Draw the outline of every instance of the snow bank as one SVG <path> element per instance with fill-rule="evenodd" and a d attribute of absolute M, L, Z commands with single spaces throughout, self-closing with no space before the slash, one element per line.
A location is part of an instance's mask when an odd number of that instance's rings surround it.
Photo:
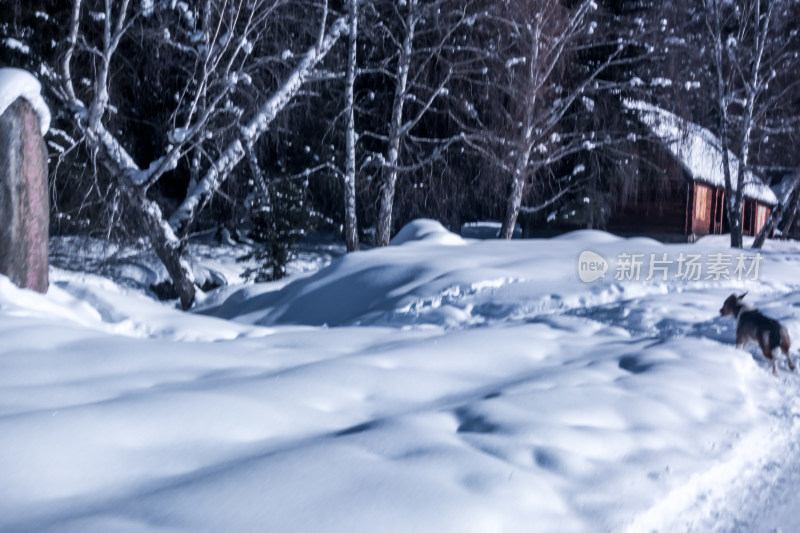
<path fill-rule="evenodd" d="M 437 221 L 426 219 L 421 219 L 412 222 L 403 227 L 391 241 L 389 245 L 396 246 L 408 243 L 419 243 L 443 245 L 460 245 L 465 243 L 459 236 L 454 234 L 446 229 Z"/>
<path fill-rule="evenodd" d="M 21 69 L 13 68 L 0 68 L 0 116 L 15 101 L 21 97 L 28 101 L 38 115 L 42 136 L 48 131 L 51 117 L 49 109 L 41 95 L 41 86 L 38 80 L 31 74 Z"/>
<path fill-rule="evenodd" d="M 506 242 L 463 240 L 438 226 L 423 221 L 404 228 L 394 246 L 346 256 L 316 274 L 298 280 L 277 291 L 256 285 L 242 288 L 214 307 L 207 307 L 203 312 L 224 318 L 266 326 L 289 324 L 341 326 L 358 325 L 471 327 L 521 319 L 547 312 L 559 312 L 652 294 L 684 291 L 693 287 L 725 287 L 730 291 L 742 289 L 744 282 L 737 279 L 708 280 L 704 271 L 698 280 L 674 279 L 681 252 L 702 253 L 705 261 L 712 254 L 725 254 L 735 267 L 737 257 L 719 241 L 718 246 L 688 247 L 684 245 L 665 245 L 651 239 L 639 238 L 625 239 L 597 230 L 581 230 L 555 238 Z M 608 262 L 609 270 L 605 278 L 588 285 L 578 277 L 578 258 L 583 250 L 595 251 Z M 781 268 L 782 257 L 762 257 L 760 271 L 772 274 L 767 281 L 771 290 L 794 284 L 794 273 Z M 620 265 L 618 259 L 625 254 L 641 254 L 642 263 L 638 280 L 616 279 Z M 651 281 L 647 282 L 649 258 L 661 258 L 666 253 L 671 261 L 668 280 L 655 271 Z M 440 246 L 442 242 L 456 243 L 460 246 Z"/>
<path fill-rule="evenodd" d="M 484 532 L 673 530 L 676 519 L 702 525 L 706 502 L 723 495 L 730 479 L 742 479 L 789 441 L 797 378 L 785 372 L 776 380 L 762 357 L 733 347 L 734 321 L 717 314 L 722 301 L 732 290 L 750 289 L 749 300 L 782 321 L 795 339 L 800 338 L 800 304 L 797 253 L 766 250 L 760 279 L 744 283 L 721 281 L 579 281 L 576 271 L 578 256 L 584 248 L 610 259 L 610 274 L 617 268 L 613 257 L 622 252 L 685 253 L 716 250 L 715 245 L 663 245 L 644 239 L 622 239 L 599 232 L 581 232 L 550 240 L 509 242 L 462 241 L 459 247 L 425 241 L 442 240 L 441 229 L 421 222 L 408 231 L 422 240 L 345 256 L 319 272 L 278 289 L 266 284 L 240 290 L 206 312 L 236 317 L 236 322 L 177 312 L 92 277 L 63 272 L 47 296 L 0 284 L 0 531 L 124 531 L 153 532 L 274 531 Z"/>

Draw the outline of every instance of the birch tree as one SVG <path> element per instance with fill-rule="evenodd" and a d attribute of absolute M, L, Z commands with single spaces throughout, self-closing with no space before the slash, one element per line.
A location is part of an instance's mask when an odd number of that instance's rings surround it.
<path fill-rule="evenodd" d="M 344 180 L 344 233 L 347 252 L 359 251 L 359 243 L 356 206 L 356 141 L 354 101 L 354 88 L 357 70 L 358 4 L 357 0 L 348 0 L 348 47 L 345 89 L 346 143 L 346 166 Z"/>
<path fill-rule="evenodd" d="M 404 109 L 406 101 L 409 69 L 411 64 L 416 26 L 420 19 L 417 0 L 406 0 L 406 11 L 403 23 L 404 34 L 399 48 L 394 79 L 395 85 L 393 98 L 385 164 L 383 173 L 380 180 L 378 217 L 376 225 L 375 240 L 374 244 L 378 246 L 387 246 L 391 237 L 392 221 L 392 212 L 398 171 L 397 166 L 399 158 L 400 145 L 404 127 Z"/>
<path fill-rule="evenodd" d="M 714 92 L 713 105 L 717 120 L 715 131 L 721 142 L 731 246 L 741 248 L 743 244 L 742 223 L 743 196 L 748 170 L 754 169 L 753 152 L 770 130 L 776 136 L 792 128 L 790 116 L 797 116 L 797 111 L 787 113 L 786 100 L 798 86 L 796 79 L 783 83 L 777 83 L 781 73 L 797 69 L 798 38 L 796 29 L 791 27 L 791 2 L 780 0 L 755 0 L 733 3 L 716 0 L 705 0 L 703 4 L 707 39 L 711 53 Z M 729 150 L 739 159 L 738 172 L 733 173 Z"/>
<path fill-rule="evenodd" d="M 571 8 L 555 0 L 516 0 L 490 6 L 488 23 L 479 27 L 475 47 L 483 50 L 483 73 L 472 82 L 473 89 L 463 92 L 477 97 L 465 96 L 462 110 L 449 114 L 461 126 L 461 137 L 471 150 L 485 158 L 499 173 L 506 189 L 499 238 L 510 239 L 521 211 L 539 212 L 578 190 L 584 185 L 577 173 L 559 177 L 551 171 L 554 166 L 582 151 L 593 150 L 606 141 L 589 132 L 568 125 L 577 123 L 576 114 L 595 105 L 590 95 L 601 86 L 599 76 L 617 61 L 623 46 L 622 41 L 609 43 L 602 38 L 592 45 L 587 39 L 598 25 L 593 18 L 598 8 L 594 1 L 584 1 Z M 550 195 L 538 206 L 522 206 L 526 191 L 535 180 L 549 181 Z M 592 46 L 605 51 L 599 59 L 580 64 L 574 59 Z"/>
<path fill-rule="evenodd" d="M 136 164 L 130 154 L 106 128 L 102 120 L 109 104 L 109 77 L 112 61 L 123 36 L 130 26 L 129 1 L 120 2 L 115 10 L 111 0 L 105 1 L 97 18 L 102 18 L 99 43 L 92 51 L 98 58 L 93 62 L 96 70 L 94 81 L 84 95 L 80 95 L 74 84 L 72 75 L 73 59 L 78 46 L 84 6 L 82 0 L 76 0 L 73 5 L 68 34 L 68 45 L 61 64 L 63 85 L 59 87 L 59 93 L 73 113 L 83 132 L 88 147 L 117 180 L 118 187 L 129 200 L 154 248 L 173 280 L 185 309 L 193 303 L 195 292 L 192 273 L 188 265 L 181 257 L 181 244 L 169 227 L 163 223 L 162 211 L 157 204 L 146 197 L 146 190 L 141 186 L 147 181 L 149 171 L 144 171 Z"/>
<path fill-rule="evenodd" d="M 377 198 L 374 246 L 386 246 L 390 240 L 394 221 L 393 214 L 398 177 L 403 173 L 412 172 L 440 158 L 443 149 L 455 141 L 447 136 L 438 136 L 423 129 L 430 114 L 445 114 L 441 107 L 448 101 L 448 85 L 456 77 L 466 61 L 453 52 L 458 45 L 454 40 L 459 31 L 466 31 L 474 19 L 473 8 L 476 2 L 450 1 L 432 3 L 409 0 L 403 2 L 374 2 L 367 4 L 377 22 L 372 38 L 378 52 L 365 60 L 364 70 L 372 74 L 376 84 L 388 84 L 387 94 L 373 103 L 372 112 L 380 116 L 381 110 L 374 107 L 387 103 L 388 128 L 365 130 L 362 135 L 378 142 L 381 148 L 373 151 L 371 159 L 380 163 Z"/>
<path fill-rule="evenodd" d="M 198 10 L 186 2 L 170 5 L 145 3 L 132 5 L 130 1 L 74 0 L 68 30 L 67 44 L 60 62 L 61 80 L 56 92 L 69 109 L 86 146 L 113 178 L 116 186 L 135 213 L 135 218 L 169 273 L 184 310 L 192 305 L 196 292 L 190 267 L 183 257 L 184 238 L 194 218 L 254 144 L 267 130 L 277 114 L 289 104 L 323 58 L 346 29 L 346 17 L 340 17 L 328 25 L 327 9 L 310 44 L 296 63 L 292 64 L 293 51 L 286 49 L 278 58 L 259 55 L 257 48 L 266 45 L 265 28 L 280 27 L 274 18 L 284 9 L 292 9 L 291 3 L 282 1 L 206 0 L 202 28 L 196 28 Z M 152 24 L 167 48 L 184 57 L 179 69 L 186 74 L 175 93 L 168 96 L 174 101 L 163 142 L 154 158 L 140 166 L 119 135 L 119 131 L 111 128 L 117 108 L 113 102 L 115 69 L 123 69 L 131 62 L 119 53 L 120 45 L 151 17 L 163 16 L 168 22 L 162 25 Z M 150 193 L 161 178 L 175 170 L 191 151 L 206 161 L 195 160 L 192 165 L 204 169 L 201 177 L 192 183 L 182 203 L 168 220 Z M 275 87 L 258 86 L 260 78 L 270 79 L 269 74 L 284 77 Z M 265 65 L 286 65 L 273 71 L 265 71 Z M 265 100 L 259 96 L 266 91 L 273 91 Z M 220 138 L 227 144 L 216 150 Z"/>

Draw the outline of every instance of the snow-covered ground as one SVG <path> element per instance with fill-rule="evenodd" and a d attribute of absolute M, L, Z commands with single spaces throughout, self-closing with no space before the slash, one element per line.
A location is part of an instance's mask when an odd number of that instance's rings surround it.
<path fill-rule="evenodd" d="M 427 220 L 406 227 L 388 248 L 319 260 L 324 269 L 295 274 L 289 283 L 252 285 L 239 283 L 208 293 L 196 313 L 183 314 L 133 288 L 160 276 L 132 260 L 104 261 L 114 279 L 54 267 L 47 296 L 20 290 L 0 278 L 0 531 L 331 532 L 769 531 L 797 526 L 793 493 L 800 482 L 796 443 L 800 434 L 800 379 L 780 360 L 778 378 L 755 349 L 734 349 L 734 320 L 718 316 L 721 303 L 729 293 L 750 290 L 746 300 L 782 321 L 800 346 L 800 256 L 797 244 L 770 242 L 759 257 L 748 251 L 740 259 L 716 236 L 691 245 L 664 245 L 648 239 L 622 239 L 602 232 L 582 231 L 552 239 L 505 242 L 464 240 Z M 235 272 L 232 251 L 195 250 L 195 264 L 228 278 Z M 578 277 L 580 260 L 606 260 L 605 276 L 587 284 Z M 686 271 L 693 257 L 703 272 Z M 631 267 L 641 260 L 639 276 Z"/>

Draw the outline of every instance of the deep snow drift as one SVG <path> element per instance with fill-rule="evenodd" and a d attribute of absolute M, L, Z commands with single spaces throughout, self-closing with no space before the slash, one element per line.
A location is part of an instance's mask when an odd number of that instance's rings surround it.
<path fill-rule="evenodd" d="M 750 290 L 747 299 L 782 321 L 800 346 L 800 258 L 791 244 L 771 242 L 758 261 L 758 271 L 736 280 L 737 262 L 752 264 L 753 254 L 731 259 L 729 279 L 703 271 L 698 280 L 685 276 L 686 257 L 698 255 L 706 268 L 732 252 L 714 237 L 693 245 L 663 245 L 647 239 L 622 239 L 600 232 L 577 232 L 556 239 L 506 242 L 464 240 L 429 221 L 418 221 L 400 233 L 391 247 L 342 257 L 317 273 L 300 275 L 287 285 L 241 285 L 209 293 L 199 313 L 183 314 L 102 278 L 56 270 L 47 296 L 19 290 L 0 279 L 0 531 L 382 531 L 480 532 L 706 530 L 731 526 L 748 486 L 768 482 L 762 467 L 775 463 L 796 435 L 798 376 L 788 374 L 783 360 L 777 379 L 759 354 L 733 348 L 734 321 L 719 316 L 718 307 L 731 291 Z M 605 278 L 586 284 L 578 278 L 579 255 L 586 249 L 609 261 Z M 644 260 L 640 277 L 624 267 L 630 255 Z M 665 269 L 648 273 L 648 261 L 659 259 Z"/>

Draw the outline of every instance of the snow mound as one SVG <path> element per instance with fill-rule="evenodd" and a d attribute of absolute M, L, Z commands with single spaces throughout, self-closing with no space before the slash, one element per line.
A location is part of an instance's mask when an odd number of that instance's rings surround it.
<path fill-rule="evenodd" d="M 419 219 L 406 224 L 391 241 L 390 244 L 396 246 L 411 243 L 420 243 L 442 245 L 460 245 L 464 244 L 464 240 L 459 236 L 449 231 L 441 225 L 438 221 L 427 219 Z"/>
<path fill-rule="evenodd" d="M 46 295 L 16 287 L 6 276 L 0 275 L 0 313 L 18 318 L 41 320 L 58 323 L 60 327 L 83 329 L 121 337 L 165 339 L 176 342 L 212 342 L 243 337 L 260 337 L 270 334 L 272 330 L 226 321 L 221 321 L 211 317 L 195 317 L 200 320 L 185 321 L 185 314 L 173 308 L 154 301 L 138 292 L 120 286 L 108 279 L 89 274 L 81 274 L 52 268 L 50 272 L 51 283 Z"/>
<path fill-rule="evenodd" d="M 50 110 L 41 95 L 41 86 L 38 80 L 31 74 L 24 70 L 16 68 L 0 68 L 0 115 L 2 115 L 9 106 L 20 97 L 28 101 L 39 117 L 41 133 L 43 135 L 48 131 L 51 118 Z"/>
<path fill-rule="evenodd" d="M 437 326 L 448 328 L 476 327 L 503 322 L 516 322 L 547 312 L 560 312 L 656 294 L 683 291 L 693 287 L 724 287 L 729 293 L 742 288 L 743 283 L 736 279 L 708 280 L 706 274 L 693 281 L 675 279 L 680 253 L 730 253 L 730 249 L 684 245 L 666 245 L 647 238 L 624 239 L 601 231 L 581 230 L 558 238 L 514 241 L 480 240 L 461 240 L 459 247 L 435 243 L 447 234 L 440 226 L 423 222 L 407 227 L 405 244 L 351 254 L 336 260 L 328 267 L 276 290 L 273 286 L 256 285 L 229 292 L 224 299 L 215 298 L 201 312 L 228 319 L 266 326 L 280 325 L 339 326 L 367 325 L 405 328 Z M 607 276 L 593 283 L 584 283 L 578 276 L 579 254 L 587 249 L 608 262 Z M 770 254 L 760 264 L 761 272 L 771 272 L 770 289 L 792 286 L 794 273 L 780 266 L 785 258 Z M 620 257 L 638 254 L 643 264 L 635 280 L 619 279 Z M 672 259 L 667 280 L 660 273 L 647 271 L 649 257 L 661 259 L 665 253 Z M 410 235 L 421 236 L 422 241 L 410 240 Z"/>
<path fill-rule="evenodd" d="M 617 242 L 624 240 L 620 237 L 600 230 L 587 230 L 577 230 L 553 237 L 553 240 L 560 241 L 573 241 L 583 245 L 602 244 Z"/>

